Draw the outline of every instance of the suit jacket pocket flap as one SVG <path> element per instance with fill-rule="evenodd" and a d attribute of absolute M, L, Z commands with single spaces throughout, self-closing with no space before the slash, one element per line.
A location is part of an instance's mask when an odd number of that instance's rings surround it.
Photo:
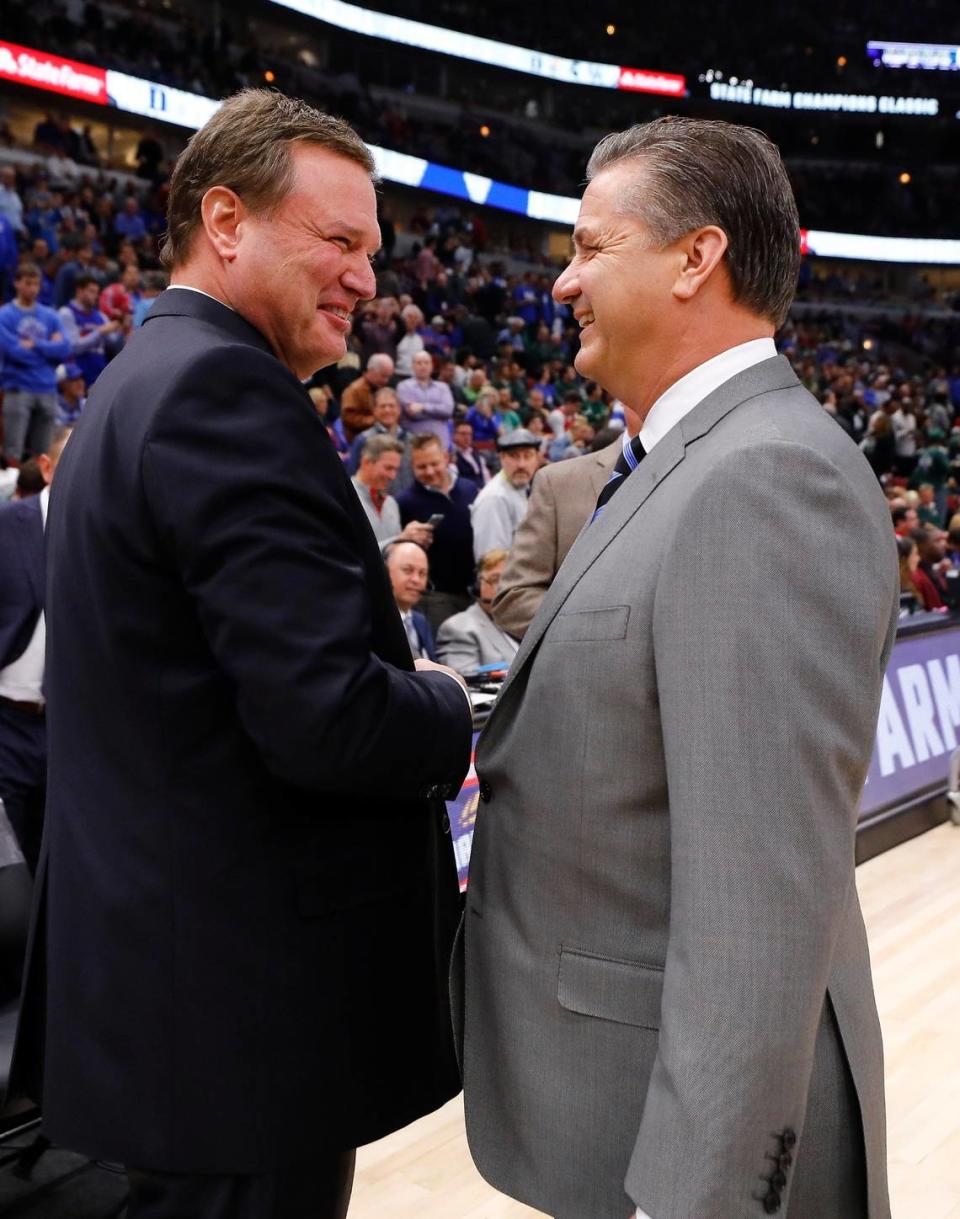
<path fill-rule="evenodd" d="M 591 955 L 576 949 L 561 947 L 558 986 L 558 1000 L 563 1007 L 570 1011 L 616 1022 L 654 1030 L 659 1030 L 663 972 L 659 967 Z"/>
<path fill-rule="evenodd" d="M 630 607 L 623 605 L 559 613 L 547 631 L 546 642 L 571 642 L 622 639 L 626 636 Z"/>

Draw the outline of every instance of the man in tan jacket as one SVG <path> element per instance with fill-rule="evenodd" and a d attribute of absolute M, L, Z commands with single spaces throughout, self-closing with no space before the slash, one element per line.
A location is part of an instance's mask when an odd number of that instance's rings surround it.
<path fill-rule="evenodd" d="M 492 610 L 492 616 L 497 626 L 516 638 L 522 638 L 572 544 L 593 511 L 600 491 L 607 481 L 622 447 L 622 441 L 619 436 L 616 441 L 595 453 L 556 462 L 539 470 L 534 479 L 526 516 L 517 528 Z"/>

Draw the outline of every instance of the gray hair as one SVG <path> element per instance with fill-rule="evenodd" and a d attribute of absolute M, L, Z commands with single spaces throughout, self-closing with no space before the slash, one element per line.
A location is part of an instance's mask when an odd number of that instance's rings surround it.
<path fill-rule="evenodd" d="M 392 436 L 384 434 L 376 434 L 367 439 L 361 449 L 361 460 L 368 460 L 372 462 L 378 462 L 385 453 L 393 452 L 402 454 L 406 451 L 404 445 Z"/>
<path fill-rule="evenodd" d="M 379 369 L 392 373 L 394 368 L 394 361 L 388 354 L 381 352 L 377 352 L 372 354 L 368 359 L 366 367 L 368 371 L 376 371 Z"/>
<path fill-rule="evenodd" d="M 722 229 L 729 240 L 724 257 L 735 300 L 779 327 L 785 321 L 796 289 L 800 263 L 799 219 L 793 192 L 778 149 L 762 132 L 723 121 L 664 117 L 604 137 L 594 149 L 587 167 L 588 181 L 620 162 L 633 161 L 646 172 L 629 187 L 622 202 L 623 210 L 640 218 L 658 245 L 665 246 L 700 227 L 714 225 Z"/>

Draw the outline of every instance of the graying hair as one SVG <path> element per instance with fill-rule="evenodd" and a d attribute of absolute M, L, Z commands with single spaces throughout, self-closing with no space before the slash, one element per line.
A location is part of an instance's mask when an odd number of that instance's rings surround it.
<path fill-rule="evenodd" d="M 796 290 L 800 264 L 799 220 L 793 191 L 777 147 L 760 131 L 723 121 L 664 117 L 606 136 L 594 149 L 587 167 L 588 181 L 620 162 L 633 161 L 644 171 L 627 190 L 621 202 L 622 210 L 639 218 L 649 230 L 655 243 L 662 247 L 699 228 L 712 224 L 722 229 L 728 238 L 725 260 L 735 300 L 779 327 L 785 321 Z"/>
<path fill-rule="evenodd" d="M 377 434 L 368 438 L 362 447 L 360 455 L 362 460 L 368 460 L 372 462 L 377 462 L 387 453 L 393 452 L 403 454 L 405 450 L 404 444 L 388 434 Z"/>

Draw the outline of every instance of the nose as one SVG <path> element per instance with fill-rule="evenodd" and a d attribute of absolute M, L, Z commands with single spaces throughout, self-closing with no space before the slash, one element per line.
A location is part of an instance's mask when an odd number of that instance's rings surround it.
<path fill-rule="evenodd" d="M 342 284 L 362 300 L 372 300 L 376 295 L 376 279 L 374 269 L 367 258 L 362 255 L 355 261 L 351 262 L 341 280 Z"/>
<path fill-rule="evenodd" d="M 558 303 L 570 303 L 579 293 L 576 278 L 575 264 L 570 262 L 554 283 L 552 291 L 553 299 Z"/>

